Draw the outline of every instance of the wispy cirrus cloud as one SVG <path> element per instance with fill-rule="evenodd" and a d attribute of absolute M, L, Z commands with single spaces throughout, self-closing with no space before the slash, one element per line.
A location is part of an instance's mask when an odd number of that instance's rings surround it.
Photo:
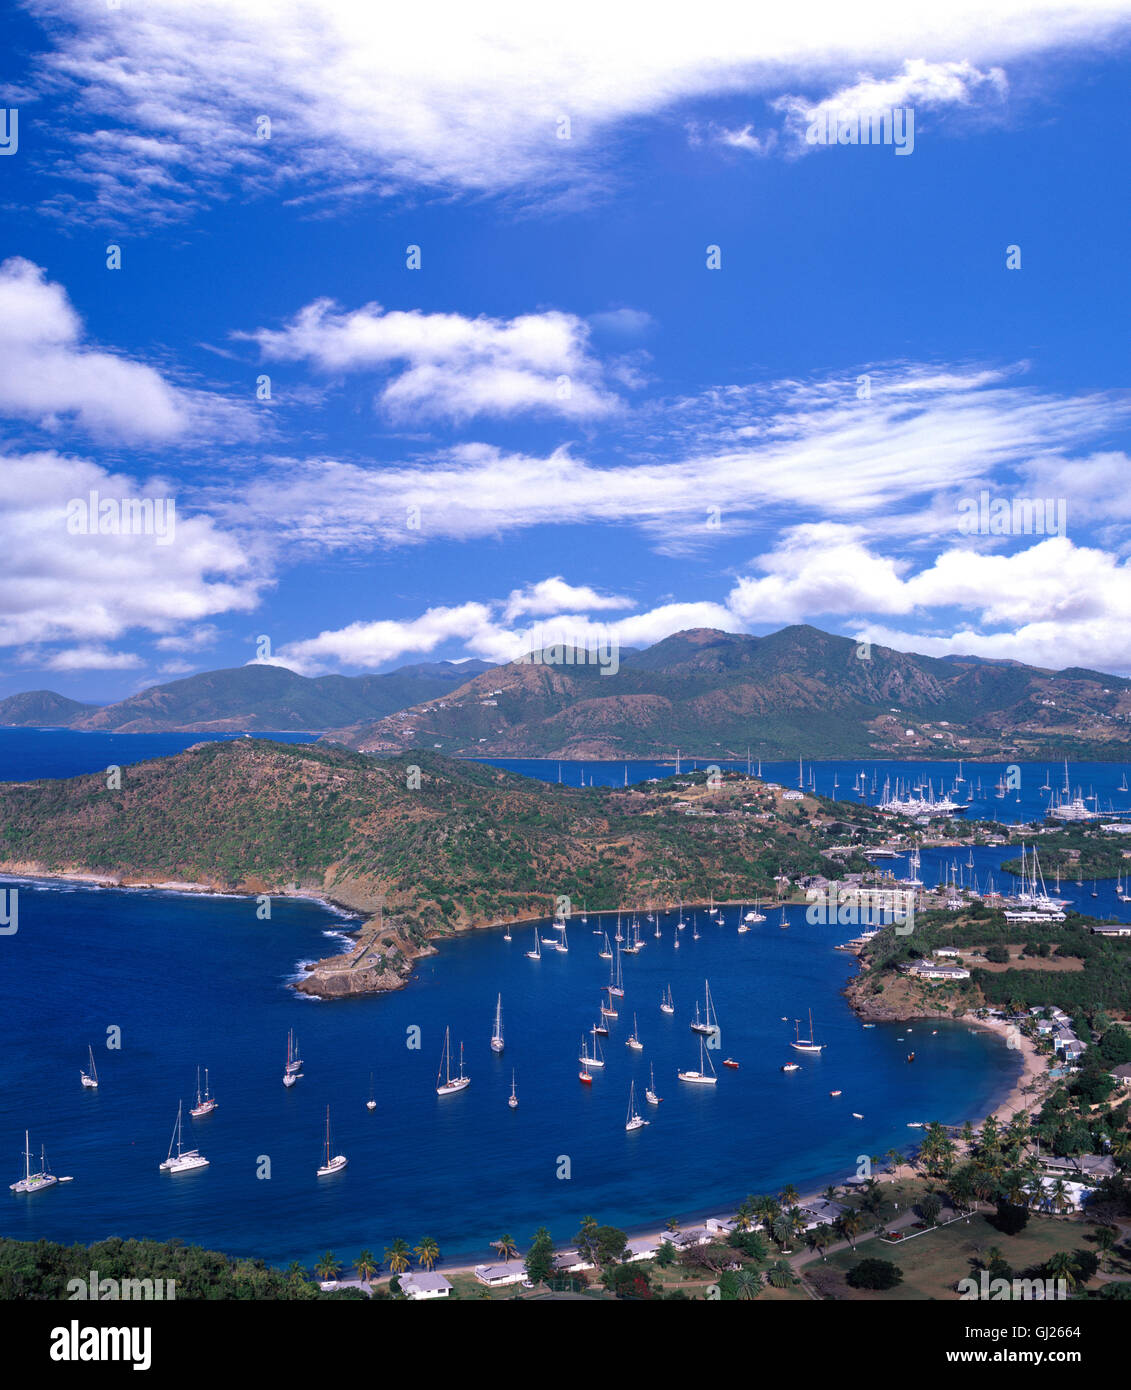
<path fill-rule="evenodd" d="M 896 83 L 908 58 L 929 66 L 962 63 L 981 69 L 1075 47 L 1095 47 L 1129 25 L 1128 7 L 1119 0 L 953 0 L 943 15 L 892 0 L 822 10 L 818 23 L 804 6 L 762 10 L 755 25 L 741 6 L 723 6 L 706 20 L 694 11 L 666 11 L 663 23 L 640 23 L 638 11 L 582 0 L 559 12 L 492 0 L 476 6 L 371 7 L 341 0 L 148 0 L 141 15 L 74 0 L 28 0 L 50 42 L 39 67 L 39 89 L 67 100 L 74 115 L 55 170 L 67 180 L 54 204 L 66 216 L 89 212 L 78 186 L 85 183 L 102 217 L 116 209 L 144 210 L 152 221 L 174 218 L 212 199 L 268 192 L 304 200 L 425 188 L 466 193 L 514 192 L 541 204 L 556 189 L 589 190 L 608 175 L 608 151 L 627 124 L 737 93 L 768 100 L 818 86 L 824 92 L 852 85 L 862 71 Z M 272 139 L 257 140 L 257 116 L 272 119 Z"/>

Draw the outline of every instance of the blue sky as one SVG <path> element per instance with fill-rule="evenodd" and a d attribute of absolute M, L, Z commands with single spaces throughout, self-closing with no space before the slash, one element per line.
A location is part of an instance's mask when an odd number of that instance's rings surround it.
<path fill-rule="evenodd" d="M 606 636 L 640 647 L 691 625 L 763 633 L 797 620 L 940 656 L 950 651 L 1131 672 L 1128 445 L 1127 86 L 1131 5 L 954 4 L 944 27 L 895 6 L 816 7 L 749 24 L 742 6 L 677 18 L 583 4 L 535 22 L 522 7 L 423 6 L 391 19 L 348 4 L 31 2 L 4 29 L 3 105 L 18 109 L 18 148 L 0 160 L 0 532 L 0 694 L 40 687 L 105 700 L 181 674 L 251 661 L 263 635 L 275 660 L 306 673 L 372 671 L 443 657 L 511 658 L 539 636 Z M 176 504 L 173 534 L 75 534 L 67 506 L 90 495 Z M 895 109 L 914 112 L 914 150 L 806 142 L 814 109 L 847 123 Z M 1046 532 L 975 534 L 961 524 L 965 502 L 1049 499 Z"/>

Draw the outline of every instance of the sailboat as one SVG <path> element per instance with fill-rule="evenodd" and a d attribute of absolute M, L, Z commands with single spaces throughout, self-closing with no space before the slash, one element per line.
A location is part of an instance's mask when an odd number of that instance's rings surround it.
<path fill-rule="evenodd" d="M 300 1057 L 297 1040 L 294 1036 L 293 1030 L 288 1030 L 287 1060 L 282 1083 L 287 1087 L 292 1087 L 302 1074 L 301 1068 L 303 1064 Z"/>
<path fill-rule="evenodd" d="M 759 900 L 756 898 L 753 909 L 747 912 L 744 919 L 748 923 L 758 923 L 766 920 L 766 916 L 759 911 Z"/>
<path fill-rule="evenodd" d="M 656 1093 L 654 1079 L 654 1065 L 650 1067 L 650 1084 L 645 1093 L 646 1103 L 653 1105 L 657 1105 L 662 1103 L 662 1098 Z"/>
<path fill-rule="evenodd" d="M 662 996 L 660 1008 L 662 1012 L 669 1015 L 673 1015 L 675 1011 L 674 1007 L 674 1003 L 671 992 L 670 983 L 666 991 Z"/>
<path fill-rule="evenodd" d="M 454 1093 L 463 1089 L 470 1085 L 470 1078 L 464 1075 L 463 1062 L 463 1045 L 461 1041 L 459 1076 L 455 1078 L 451 1077 L 450 1066 L 451 1055 L 450 1042 L 450 1028 L 445 1028 L 445 1040 L 440 1069 L 438 1073 L 436 1091 L 438 1095 L 445 1095 Z M 443 1081 L 439 1080 L 443 1076 Z"/>
<path fill-rule="evenodd" d="M 632 1032 L 626 1040 L 626 1045 L 633 1050 L 643 1050 L 643 1046 L 638 1037 L 637 1022 L 636 1015 L 634 1012 L 633 1027 Z"/>
<path fill-rule="evenodd" d="M 622 970 L 621 953 L 618 945 L 615 962 L 615 970 L 611 967 L 610 974 L 611 982 L 607 989 L 611 996 L 623 997 L 624 993 Z"/>
<path fill-rule="evenodd" d="M 11 1192 L 31 1194 L 55 1185 L 60 1181 L 49 1169 L 45 1154 L 45 1146 L 41 1147 L 41 1165 L 38 1172 L 32 1173 L 30 1166 L 31 1155 L 30 1150 L 29 1132 L 25 1130 L 25 1149 L 23 1153 L 25 1160 L 25 1172 L 22 1178 L 9 1185 Z"/>
<path fill-rule="evenodd" d="M 607 1003 L 603 1002 L 600 1006 L 600 1013 L 603 1018 L 615 1018 L 619 1016 L 618 1012 L 613 1006 L 613 1001 L 610 993 L 610 996 Z"/>
<path fill-rule="evenodd" d="M 717 1076 L 708 1053 L 705 1051 L 703 1038 L 700 1036 L 700 1065 L 698 1070 L 681 1070 L 677 1072 L 678 1080 L 696 1084 L 717 1084 Z M 710 1068 L 709 1072 L 704 1070 L 704 1063 Z"/>
<path fill-rule="evenodd" d="M 525 955 L 532 960 L 541 960 L 540 942 L 537 928 L 535 928 L 534 935 L 534 949 L 526 952 Z"/>
<path fill-rule="evenodd" d="M 589 1067 L 604 1068 L 605 1062 L 600 1047 L 600 1043 L 595 1027 L 590 1030 L 593 1038 L 593 1051 L 591 1055 L 587 1054 L 583 1038 L 582 1056 L 578 1059 L 584 1066 Z"/>
<path fill-rule="evenodd" d="M 1039 790 L 1044 791 L 1051 791 L 1050 770 L 1046 767 L 1046 776 L 1045 781 L 1042 785 Z"/>
<path fill-rule="evenodd" d="M 330 1175 L 339 1171 L 347 1166 L 348 1160 L 342 1153 L 331 1157 L 330 1106 L 326 1106 L 326 1125 L 324 1159 L 322 1165 L 317 1168 L 316 1175 L 320 1177 Z"/>
<path fill-rule="evenodd" d="M 644 1120 L 636 1110 L 635 1103 L 635 1084 L 633 1080 L 630 1084 L 630 1094 L 625 1128 L 627 1132 L 631 1132 L 648 1125 L 649 1121 Z"/>
<path fill-rule="evenodd" d="M 185 1151 L 182 1146 L 182 1119 L 183 1103 L 179 1101 L 177 1118 L 167 1157 L 159 1166 L 159 1171 L 180 1172 L 200 1168 L 209 1165 L 209 1160 L 195 1149 Z M 176 1156 L 172 1153 L 176 1147 Z"/>
<path fill-rule="evenodd" d="M 197 1118 L 208 1115 L 217 1108 L 218 1103 L 214 1097 L 210 1094 L 208 1082 L 208 1071 L 205 1067 L 205 1085 L 202 1093 L 200 1083 L 200 1070 L 198 1066 L 197 1073 L 196 1104 L 190 1111 L 190 1116 Z"/>
<path fill-rule="evenodd" d="M 516 1080 L 514 1071 L 512 1068 L 512 1091 L 508 1101 L 508 1106 L 513 1109 L 518 1107 L 518 1100 L 516 1092 Z"/>
<path fill-rule="evenodd" d="M 598 958 L 609 960 L 613 960 L 613 955 L 612 948 L 607 933 L 605 931 L 602 949 L 598 953 Z"/>
<path fill-rule="evenodd" d="M 501 1017 L 501 992 L 498 996 L 493 1031 L 490 1042 L 491 1049 L 496 1053 L 502 1053 L 504 1046 Z"/>
<path fill-rule="evenodd" d="M 782 905 L 781 916 L 779 922 L 779 927 L 782 929 L 788 929 L 789 923 L 786 908 L 784 904 Z"/>
<path fill-rule="evenodd" d="M 800 1052 L 811 1053 L 820 1053 L 825 1045 L 816 1043 L 813 1039 L 812 1017 L 809 1009 L 809 1033 L 807 1039 L 801 1039 L 798 1032 L 799 1026 L 799 1021 L 795 1020 L 795 1042 L 789 1045 Z"/>
<path fill-rule="evenodd" d="M 588 1069 L 589 1060 L 587 1055 L 584 1035 L 583 1034 L 580 1043 L 580 1051 L 579 1060 L 581 1064 L 581 1069 L 579 1073 L 579 1078 L 583 1084 L 592 1084 L 592 1076 Z"/>
<path fill-rule="evenodd" d="M 370 1076 L 370 1096 L 366 1104 L 366 1108 L 371 1112 L 375 1110 L 377 1105 L 374 1094 L 373 1074 L 371 1071 Z"/>
<path fill-rule="evenodd" d="M 555 944 L 555 949 L 560 953 L 568 953 L 568 947 L 566 929 L 566 925 L 564 922 L 560 924 L 561 937 Z"/>
<path fill-rule="evenodd" d="M 513 940 L 509 925 L 508 924 L 504 933 L 503 938 L 504 941 L 509 942 Z"/>
<path fill-rule="evenodd" d="M 1121 783 L 1118 789 L 1121 792 L 1127 792 L 1129 789 L 1127 775 L 1126 771 L 1124 771 Z"/>
<path fill-rule="evenodd" d="M 85 1088 L 94 1089 L 98 1088 L 99 1082 L 92 1047 L 88 1045 L 89 1071 L 80 1071 L 81 1085 Z"/>
<path fill-rule="evenodd" d="M 710 995 L 709 981 L 705 981 L 705 1018 L 700 1020 L 698 1002 L 696 1001 L 695 1017 L 689 1026 L 692 1031 L 704 1035 L 713 1035 L 718 1032 L 719 1026 Z"/>

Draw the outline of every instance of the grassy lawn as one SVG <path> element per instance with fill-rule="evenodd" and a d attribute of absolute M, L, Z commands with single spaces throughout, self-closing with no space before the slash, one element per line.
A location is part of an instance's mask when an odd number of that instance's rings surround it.
<path fill-rule="evenodd" d="M 957 1280 L 972 1274 L 971 1257 L 996 1245 L 1016 1272 L 1046 1262 L 1056 1251 L 1095 1248 L 1088 1238 L 1091 1224 L 1034 1215 L 1019 1235 L 1003 1236 L 980 1214 L 897 1245 L 887 1245 L 873 1237 L 858 1241 L 856 1252 L 849 1249 L 829 1255 L 826 1261 L 816 1260 L 805 1266 L 805 1274 L 824 1297 L 871 1301 L 940 1299 L 958 1300 L 954 1287 Z M 845 1281 L 844 1274 L 863 1258 L 878 1258 L 892 1262 L 903 1271 L 903 1282 L 891 1291 L 882 1293 L 854 1290 Z"/>

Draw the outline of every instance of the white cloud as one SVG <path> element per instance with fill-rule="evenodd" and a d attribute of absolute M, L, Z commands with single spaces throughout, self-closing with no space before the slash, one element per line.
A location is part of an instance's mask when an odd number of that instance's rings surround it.
<path fill-rule="evenodd" d="M 315 637 L 285 644 L 279 647 L 271 661 L 258 663 L 280 665 L 307 675 L 344 667 L 362 670 L 372 670 L 406 654 L 429 653 L 445 642 L 461 638 L 474 647 L 476 635 L 490 624 L 490 610 L 483 604 L 467 603 L 454 607 L 437 606 L 414 619 L 402 620 L 391 619 L 355 622 L 342 629 L 323 631 Z"/>
<path fill-rule="evenodd" d="M 504 617 L 509 621 L 525 615 L 542 615 L 558 613 L 572 609 L 587 611 L 605 611 L 634 607 L 633 600 L 618 595 L 603 595 L 588 586 L 571 585 L 560 576 L 554 576 L 528 585 L 524 589 L 512 591 L 504 607 Z"/>
<path fill-rule="evenodd" d="M 136 654 L 122 651 L 114 651 L 97 645 L 85 645 L 77 647 L 61 649 L 48 654 L 45 658 L 35 653 L 35 663 L 53 671 L 68 673 L 92 670 L 129 670 L 138 668 L 144 664 Z"/>
<path fill-rule="evenodd" d="M 901 109 L 935 111 L 949 107 L 969 108 L 978 105 L 999 109 L 1009 89 L 1004 72 L 998 66 L 983 72 L 968 61 L 927 62 L 921 59 L 906 60 L 900 72 L 880 80 L 867 75 L 815 102 L 794 94 L 777 98 L 770 104 L 785 116 L 786 131 L 795 152 L 803 153 L 820 147 L 807 141 L 807 132 L 813 123 L 826 121 L 835 141 L 838 121 L 857 120 Z"/>
<path fill-rule="evenodd" d="M 54 429 L 68 416 L 89 432 L 137 441 L 170 439 L 183 433 L 189 417 L 177 393 L 150 367 L 82 344 L 83 328 L 61 285 L 47 281 L 44 270 L 26 260 L 14 257 L 0 264 L 0 412 Z"/>
<path fill-rule="evenodd" d="M 419 311 L 387 311 L 373 302 L 353 311 L 343 311 L 329 300 L 318 300 L 304 307 L 285 328 L 233 335 L 254 340 L 267 361 L 308 361 L 324 372 L 393 371 L 379 398 L 389 413 L 400 418 L 418 418 L 422 413 L 462 420 L 485 414 L 506 416 L 538 409 L 577 419 L 604 415 L 616 408 L 617 399 L 602 386 L 600 365 L 588 350 L 589 326 L 576 316 L 551 310 L 506 320 Z"/>
<path fill-rule="evenodd" d="M 0 456 L 0 550 L 6 558 L 0 574 L 0 646 L 18 646 L 54 669 L 78 669 L 80 664 L 120 668 L 138 663 L 133 658 L 109 651 L 107 644 L 140 634 L 170 636 L 219 614 L 252 610 L 266 581 L 263 567 L 245 541 L 222 531 L 210 517 L 178 512 L 172 543 L 160 543 L 151 535 L 70 534 L 67 522 L 68 502 L 87 499 L 93 490 L 104 500 L 150 498 L 163 501 L 172 495 L 165 485 L 111 473 L 91 462 L 50 452 Z M 50 644 L 70 644 L 70 650 L 51 654 Z"/>
<path fill-rule="evenodd" d="M 174 217 L 203 198 L 228 195 L 233 174 L 248 192 L 280 189 L 310 199 L 327 190 L 377 192 L 420 186 L 474 192 L 518 189 L 544 200 L 547 189 L 594 183 L 618 127 L 690 102 L 741 93 L 768 97 L 853 80 L 860 71 L 895 72 L 910 56 L 928 65 L 962 62 L 983 66 L 1106 41 L 1129 22 L 1124 0 L 951 0 L 944 12 L 891 0 L 850 5 L 762 7 L 752 24 L 748 5 L 726 2 L 705 15 L 684 6 L 645 19 L 637 8 L 580 0 L 558 10 L 514 0 L 373 7 L 353 0 L 148 0 L 142 11 L 112 11 L 83 0 L 29 0 L 54 46 L 42 61 L 42 87 L 60 88 L 79 110 L 83 129 L 69 132 L 59 171 L 90 182 L 101 214 L 116 208 Z M 256 117 L 272 118 L 272 139 L 256 139 Z M 570 118 L 570 140 L 557 138 L 563 116 Z"/>

